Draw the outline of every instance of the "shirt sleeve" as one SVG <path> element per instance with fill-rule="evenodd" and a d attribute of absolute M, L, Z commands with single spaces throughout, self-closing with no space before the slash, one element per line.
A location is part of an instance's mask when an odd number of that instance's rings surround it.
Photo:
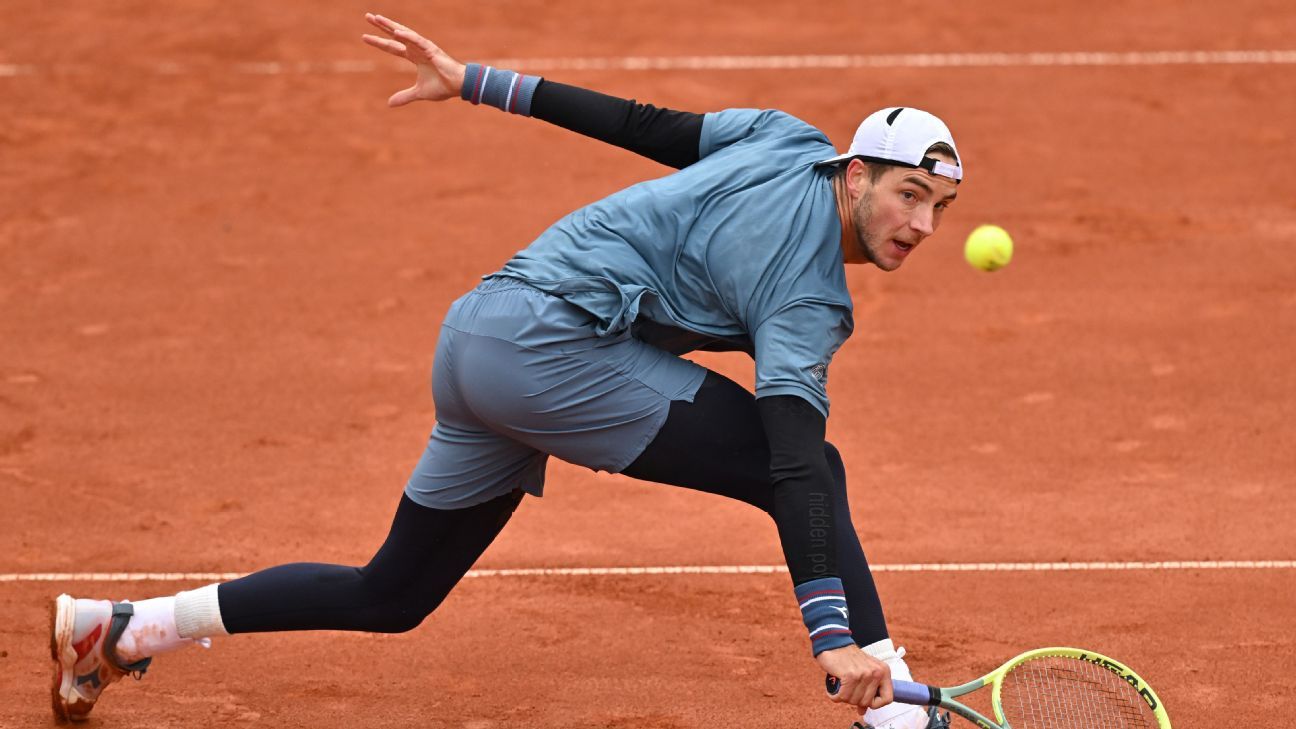
<path fill-rule="evenodd" d="M 779 395 L 794 395 L 806 400 L 826 418 L 830 410 L 826 389 L 829 365 L 834 354 L 852 331 L 853 322 L 850 310 L 840 305 L 813 301 L 801 301 L 782 308 L 764 320 L 754 332 L 757 398 Z"/>
<path fill-rule="evenodd" d="M 786 113 L 776 110 L 740 109 L 727 109 L 722 111 L 705 113 L 702 123 L 698 150 L 699 158 L 703 158 L 733 144 L 749 138 L 760 136 L 776 136 L 782 138 L 798 136 L 806 136 L 832 147 L 822 132 L 809 124 Z"/>
<path fill-rule="evenodd" d="M 533 116 L 553 124 L 625 149 L 678 169 L 697 162 L 703 115 L 657 107 L 543 79 L 536 89 L 530 107 Z"/>

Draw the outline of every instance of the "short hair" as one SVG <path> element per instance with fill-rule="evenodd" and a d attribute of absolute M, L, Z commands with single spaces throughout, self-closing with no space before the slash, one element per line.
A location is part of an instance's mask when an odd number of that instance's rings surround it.
<path fill-rule="evenodd" d="M 952 159 L 956 165 L 960 164 L 958 156 L 954 149 L 949 145 L 943 142 L 937 142 L 929 147 L 926 151 L 924 155 L 941 154 L 946 155 Z"/>
<path fill-rule="evenodd" d="M 901 164 L 893 164 L 875 161 L 864 157 L 853 157 L 840 162 L 834 167 L 833 178 L 843 174 L 851 159 L 859 159 L 865 166 L 868 171 L 870 184 L 877 184 L 889 169 L 906 166 Z M 943 142 L 936 142 L 925 151 L 925 155 L 940 154 L 951 158 L 957 166 L 960 160 L 955 151 L 950 145 Z"/>
<path fill-rule="evenodd" d="M 897 165 L 873 161 L 862 157 L 853 157 L 842 161 L 835 165 L 832 176 L 834 178 L 844 175 L 845 171 L 849 165 L 850 161 L 854 159 L 860 160 L 867 170 L 870 184 L 877 184 L 889 169 L 894 169 Z"/>

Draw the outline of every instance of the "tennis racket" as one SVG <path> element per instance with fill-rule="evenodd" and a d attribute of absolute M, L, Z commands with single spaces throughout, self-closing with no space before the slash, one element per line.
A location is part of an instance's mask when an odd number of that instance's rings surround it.
<path fill-rule="evenodd" d="M 940 706 L 985 729 L 1171 729 L 1169 718 L 1160 700 L 1150 686 L 1133 671 L 1117 661 L 1092 651 L 1053 646 L 1022 653 L 983 677 L 959 686 L 942 688 L 906 681 L 893 681 L 895 701 L 907 704 Z M 953 699 L 990 685 L 995 722 Z M 835 694 L 841 685 L 837 678 L 829 676 L 827 680 L 828 693 Z"/>

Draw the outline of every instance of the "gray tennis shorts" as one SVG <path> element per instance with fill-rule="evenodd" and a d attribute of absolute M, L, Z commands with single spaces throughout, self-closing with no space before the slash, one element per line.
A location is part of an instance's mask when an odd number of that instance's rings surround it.
<path fill-rule="evenodd" d="M 692 401 L 707 370 L 632 337 L 628 332 L 601 337 L 595 334 L 596 320 L 584 310 L 512 278 L 491 278 L 452 304 L 442 326 L 433 369 L 432 384 L 437 420 L 426 449 L 404 491 L 416 503 L 437 509 L 463 509 L 520 488 L 538 497 L 542 492 L 548 455 L 595 470 L 619 472 L 633 462 L 660 430 L 673 400 Z"/>

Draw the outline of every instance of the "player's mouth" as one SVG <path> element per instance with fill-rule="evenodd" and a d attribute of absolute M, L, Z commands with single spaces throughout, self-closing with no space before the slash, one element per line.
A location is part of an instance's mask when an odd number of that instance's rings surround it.
<path fill-rule="evenodd" d="M 907 256 L 910 251 L 915 247 L 914 244 L 905 243 L 896 239 L 892 239 L 891 243 L 898 252 L 900 256 Z"/>

